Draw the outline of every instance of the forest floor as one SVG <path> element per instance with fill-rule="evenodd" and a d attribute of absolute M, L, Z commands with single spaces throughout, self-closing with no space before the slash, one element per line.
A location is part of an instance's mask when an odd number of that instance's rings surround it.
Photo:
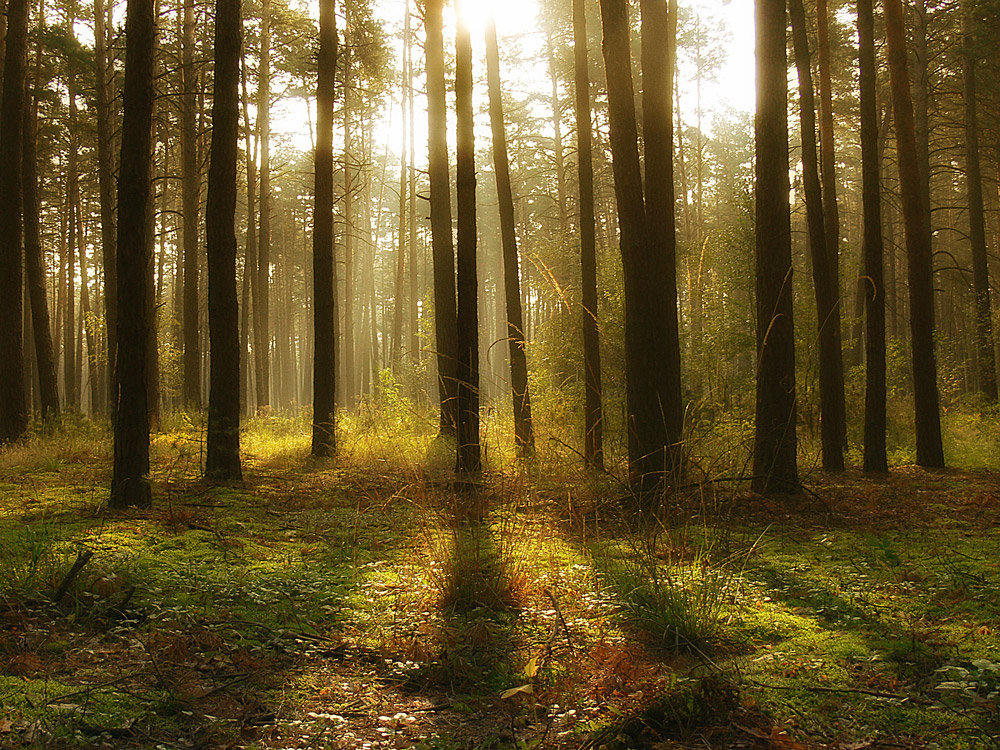
<path fill-rule="evenodd" d="M 450 447 L 431 435 L 402 434 L 390 425 L 363 439 L 347 435 L 333 464 L 308 459 L 308 431 L 302 419 L 253 419 L 244 434 L 245 484 L 213 488 L 198 480 L 203 435 L 194 425 L 179 423 L 155 437 L 153 509 L 119 514 L 106 509 L 111 447 L 107 429 L 81 422 L 0 454 L 0 747 L 7 748 L 621 748 L 1000 748 L 1000 476 L 990 471 L 896 469 L 885 479 L 813 473 L 799 498 L 767 499 L 721 481 L 675 493 L 656 528 L 630 529 L 623 522 L 615 483 L 572 466 L 510 465 L 487 472 L 481 488 L 456 494 L 450 482 Z"/>

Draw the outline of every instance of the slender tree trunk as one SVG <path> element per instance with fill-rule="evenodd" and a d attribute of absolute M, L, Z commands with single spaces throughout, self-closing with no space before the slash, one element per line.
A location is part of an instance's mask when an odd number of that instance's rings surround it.
<path fill-rule="evenodd" d="M 845 393 L 843 367 L 839 264 L 840 222 L 837 198 L 837 190 L 829 31 L 829 15 L 826 0 L 817 0 L 818 69 L 819 74 L 821 165 L 822 194 L 829 288 L 827 293 L 833 304 L 823 316 L 821 335 L 821 412 L 823 416 L 824 444 L 837 438 L 841 447 L 839 454 L 831 454 L 829 463 L 824 448 L 824 467 L 837 472 L 843 468 L 843 450 L 847 445 Z"/>
<path fill-rule="evenodd" d="M 859 50 L 861 147 L 862 151 L 863 249 L 866 283 L 866 364 L 864 470 L 870 473 L 884 473 L 888 471 L 886 451 L 886 353 L 885 332 L 886 286 L 884 282 L 878 131 L 879 116 L 877 108 L 873 0 L 857 0 Z"/>
<path fill-rule="evenodd" d="M 246 170 L 247 178 L 247 223 L 245 257 L 242 282 L 241 329 L 241 402 L 246 413 L 252 413 L 250 406 L 250 331 L 251 325 L 250 310 L 256 284 L 257 252 L 256 244 L 257 240 L 255 215 L 257 142 L 254 137 L 250 122 L 246 64 L 241 69 L 242 101 L 245 135 Z"/>
<path fill-rule="evenodd" d="M 75 139 L 75 93 L 68 86 L 69 102 L 70 137 L 66 184 L 66 235 L 65 246 L 67 271 L 66 280 L 66 307 L 63 322 L 63 348 L 64 352 L 63 369 L 65 396 L 65 406 L 68 411 L 78 411 L 80 407 L 80 393 L 79 364 L 76 354 L 76 291 L 75 287 L 76 267 L 77 224 L 75 220 L 76 198 L 78 194 L 77 149 Z"/>
<path fill-rule="evenodd" d="M 263 0 L 261 15 L 260 59 L 258 75 L 257 121 L 260 143 L 259 239 L 255 293 L 253 301 L 257 407 L 267 409 L 270 404 L 270 330 L 269 307 L 270 267 L 270 210 L 271 206 L 270 183 L 270 120 L 269 116 L 270 94 L 270 0 Z"/>
<path fill-rule="evenodd" d="M 407 125 L 409 162 L 408 171 L 409 178 L 408 191 L 409 200 L 408 205 L 409 233 L 408 241 L 409 289 L 408 297 L 409 323 L 409 356 L 412 364 L 417 365 L 421 358 L 421 349 L 419 339 L 418 301 L 417 240 L 416 178 L 415 155 L 415 134 L 414 75 L 411 30 L 411 17 L 409 4 L 407 0 L 405 31 L 406 74 L 405 79 L 408 104 L 408 121 Z"/>
<path fill-rule="evenodd" d="M 28 411 L 23 367 L 24 357 L 22 334 L 23 310 L 22 213 L 21 171 L 23 111 L 25 87 L 28 8 L 26 0 L 8 0 L 6 42 L 3 65 L 3 90 L 0 96 L 0 350 L 3 354 L 0 358 L 0 445 L 20 439 L 27 427 Z"/>
<path fill-rule="evenodd" d="M 95 0 L 94 13 L 96 104 L 98 171 L 101 216 L 102 260 L 104 283 L 105 322 L 107 341 L 107 366 L 110 380 L 108 398 L 114 420 L 115 396 L 114 374 L 116 369 L 117 291 L 116 275 L 115 172 L 110 96 L 108 89 L 108 64 L 106 42 L 106 12 L 104 0 Z"/>
<path fill-rule="evenodd" d="M 940 424 L 936 361 L 934 349 L 934 302 L 932 282 L 933 272 L 928 219 L 921 189 L 921 180 L 908 72 L 906 66 L 905 34 L 900 0 L 884 0 L 887 43 L 897 147 L 897 155 L 907 248 L 910 307 L 910 325 L 912 342 L 915 420 L 918 465 L 929 467 L 944 467 L 944 459 Z"/>
<path fill-rule="evenodd" d="M 643 106 L 643 126 L 645 161 L 645 200 L 648 249 L 639 274 L 653 277 L 653 285 L 648 290 L 653 296 L 639 301 L 644 307 L 638 314 L 650 325 L 656 319 L 657 329 L 647 343 L 657 349 L 655 374 L 660 380 L 653 384 L 658 412 L 665 428 L 667 458 L 671 469 L 680 469 L 683 414 L 676 277 L 676 232 L 673 157 L 672 81 L 676 38 L 676 2 L 671 3 L 672 9 L 660 0 L 641 0 Z M 659 288 L 659 299 L 654 293 Z"/>
<path fill-rule="evenodd" d="M 577 134 L 581 259 L 582 311 L 584 357 L 585 409 L 584 457 L 586 465 L 599 469 L 604 467 L 603 448 L 601 365 L 598 323 L 598 309 L 592 150 L 592 128 L 590 82 L 588 57 L 585 0 L 573 0 L 576 126 Z"/>
<path fill-rule="evenodd" d="M 404 92 L 401 98 L 401 120 L 402 124 L 399 187 L 398 235 L 393 300 L 394 305 L 391 348 L 392 366 L 394 370 L 400 366 L 403 334 L 404 302 L 404 285 L 406 254 L 407 228 L 406 216 L 407 202 L 407 154 L 408 143 L 406 130 L 407 116 L 407 99 Z M 405 79 L 406 73 L 405 50 L 403 64 Z"/>
<path fill-rule="evenodd" d="M 238 151 L 239 92 L 242 25 L 241 0 L 216 0 L 214 87 L 211 146 L 206 209 L 206 227 L 208 266 L 208 296 L 210 351 L 210 377 L 205 476 L 217 481 L 238 481 L 242 479 L 239 449 L 240 404 L 239 399 L 239 319 L 236 278 L 237 243 L 235 234 L 236 182 Z M 185 2 L 185 22 L 190 1 Z"/>
<path fill-rule="evenodd" d="M 54 353 L 46 289 L 46 276 L 44 255 L 41 244 L 37 187 L 37 162 L 36 149 L 37 127 L 37 95 L 24 109 L 22 167 L 24 248 L 26 276 L 31 311 L 32 327 L 39 384 L 39 392 L 42 418 L 48 418 L 59 415 L 59 403 Z"/>
<path fill-rule="evenodd" d="M 826 471 L 842 471 L 844 467 L 843 443 L 844 437 L 844 390 L 842 352 L 840 339 L 839 308 L 834 269 L 830 266 L 836 261 L 826 237 L 827 226 L 824 217 L 823 193 L 817 161 L 815 108 L 806 23 L 802 0 L 789 0 L 789 13 L 793 30 L 794 50 L 799 80 L 800 126 L 802 150 L 803 177 L 814 290 L 817 308 L 822 456 Z"/>
<path fill-rule="evenodd" d="M 152 0 L 128 0 L 126 15 L 126 51 L 117 230 L 117 249 L 118 309 L 136 312 L 118 317 L 117 398 L 114 431 L 114 461 L 110 502 L 112 507 L 147 506 L 152 502 L 149 480 L 149 442 L 150 420 L 147 385 L 150 342 L 154 335 L 150 318 L 145 312 L 152 304 L 152 288 L 150 275 L 152 247 L 148 217 L 151 204 L 153 81 L 155 35 L 155 18 Z"/>
<path fill-rule="evenodd" d="M 457 389 L 456 372 L 458 352 L 456 285 L 447 139 L 444 42 L 442 13 L 444 0 L 426 0 L 424 14 L 426 40 L 425 45 L 428 111 L 428 165 L 430 189 L 430 218 L 432 237 L 435 325 L 440 405 L 441 411 L 440 432 L 454 435 L 457 423 Z"/>
<path fill-rule="evenodd" d="M 661 486 L 671 468 L 667 420 L 672 401 L 667 391 L 676 385 L 669 382 L 666 348 L 668 327 L 666 306 L 660 304 L 667 282 L 665 259 L 654 255 L 648 238 L 645 207 L 639 159 L 632 79 L 628 9 L 625 0 L 600 0 L 604 36 L 603 49 L 608 85 L 609 122 L 613 169 L 618 212 L 620 243 L 624 274 L 625 309 L 626 415 L 630 484 L 645 504 Z"/>
<path fill-rule="evenodd" d="M 356 402 L 356 386 L 354 320 L 355 301 L 354 296 L 354 276 L 355 230 L 354 191 L 356 187 L 354 176 L 354 145 L 352 135 L 351 110 L 348 105 L 351 97 L 346 90 L 343 110 L 344 118 L 345 147 L 344 156 L 344 294 L 343 298 L 344 322 L 342 342 L 344 404 L 349 409 L 353 409 Z M 350 89 L 350 84 L 345 88 Z"/>
<path fill-rule="evenodd" d="M 553 132 L 553 151 L 556 173 L 558 229 L 561 237 L 565 235 L 568 225 L 568 215 L 566 205 L 565 170 L 562 140 L 561 109 L 559 94 L 559 84 L 551 30 L 546 34 L 546 42 L 549 72 L 551 87 L 551 101 Z"/>
<path fill-rule="evenodd" d="M 481 469 L 479 425 L 479 365 L 476 194 L 475 151 L 473 113 L 473 61 L 470 29 L 462 20 L 461 4 L 470 0 L 456 0 L 458 21 L 456 33 L 456 68 L 455 81 L 457 137 L 457 168 L 456 185 L 458 229 L 457 238 L 457 325 L 458 357 L 457 361 L 458 407 L 456 472 L 462 477 L 475 476 Z"/>
<path fill-rule="evenodd" d="M 757 109 L 755 127 L 756 169 L 756 221 L 755 232 L 757 373 L 753 489 L 759 492 L 788 492 L 798 490 L 795 384 L 795 371 L 788 161 L 786 33 L 786 0 L 756 0 Z"/>
<path fill-rule="evenodd" d="M 987 402 L 992 403 L 997 400 L 997 383 L 993 336 L 988 263 L 978 133 L 975 53 L 971 47 L 973 41 L 971 11 L 967 0 L 963 9 L 963 28 L 966 50 L 962 57 L 963 65 L 964 102 L 967 173 L 973 276 L 973 291 L 975 299 L 976 321 L 975 327 L 979 391 Z"/>
<path fill-rule="evenodd" d="M 182 25 L 182 60 L 181 73 L 183 89 L 181 99 L 182 203 L 183 291 L 183 401 L 185 406 L 197 410 L 201 409 L 201 354 L 199 344 L 199 284 L 198 229 L 199 225 L 201 169 L 198 159 L 196 110 L 197 104 L 197 80 L 194 63 L 195 25 L 194 0 L 183 0 Z"/>
<path fill-rule="evenodd" d="M 315 200 L 313 238 L 313 284 L 314 342 L 313 392 L 314 406 L 312 441 L 312 454 L 317 457 L 332 456 L 335 450 L 335 400 L 336 366 L 334 259 L 333 224 L 333 119 L 335 74 L 337 59 L 337 38 L 334 0 L 321 0 L 320 4 L 315 167 Z"/>
<path fill-rule="evenodd" d="M 504 120 L 502 107 L 498 45 L 495 21 L 491 21 L 486 30 L 489 107 L 493 142 L 493 159 L 498 193 L 503 263 L 504 292 L 506 303 L 507 336 L 508 340 L 516 447 L 524 454 L 534 451 L 534 438 L 532 422 L 521 305 L 516 233 Z"/>

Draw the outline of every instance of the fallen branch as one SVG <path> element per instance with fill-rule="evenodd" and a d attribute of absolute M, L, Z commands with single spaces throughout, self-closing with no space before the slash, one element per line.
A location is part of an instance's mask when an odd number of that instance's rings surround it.
<path fill-rule="evenodd" d="M 53 595 L 53 600 L 57 603 L 61 601 L 78 576 L 82 569 L 93 556 L 94 552 L 88 549 L 79 550 L 76 560 Z"/>

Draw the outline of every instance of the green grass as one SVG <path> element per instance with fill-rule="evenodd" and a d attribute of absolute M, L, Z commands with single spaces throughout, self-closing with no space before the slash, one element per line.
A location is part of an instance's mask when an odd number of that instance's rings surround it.
<path fill-rule="evenodd" d="M 578 747 L 592 741 L 614 748 L 708 744 L 721 748 L 766 737 L 790 747 L 850 746 L 878 740 L 906 747 L 990 747 L 1000 730 L 996 697 L 1000 639 L 1000 529 L 993 476 L 987 472 L 898 470 L 887 482 L 853 476 L 810 479 L 815 495 L 787 507 L 712 486 L 676 498 L 658 533 L 635 534 L 618 521 L 615 479 L 581 475 L 570 453 L 554 451 L 522 465 L 506 447 L 492 447 L 474 513 L 450 488 L 452 444 L 433 435 L 433 421 L 387 386 L 385 403 L 344 421 L 337 461 L 310 460 L 307 414 L 252 419 L 244 429 L 246 483 L 235 487 L 209 487 L 199 480 L 203 435 L 198 420 L 173 415 L 153 443 L 154 508 L 139 513 L 110 513 L 105 504 L 111 446 L 105 426 L 75 419 L 0 454 L 0 748 L 179 747 L 331 747 L 388 741 L 399 747 Z M 989 416 L 945 421 L 957 447 L 986 431 Z M 95 553 L 59 603 L 51 600 L 82 548 Z M 486 433 L 503 433 L 501 416 Z M 969 463 L 993 461 L 988 451 Z"/>

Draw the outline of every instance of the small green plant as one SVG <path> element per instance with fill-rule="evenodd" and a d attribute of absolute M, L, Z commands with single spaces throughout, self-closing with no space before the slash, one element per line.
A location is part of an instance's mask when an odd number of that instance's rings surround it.
<path fill-rule="evenodd" d="M 653 534 L 600 548 L 594 554 L 595 563 L 604 581 L 616 595 L 620 615 L 625 624 L 645 634 L 653 646 L 664 650 L 705 652 L 719 644 L 727 604 L 733 600 L 741 576 L 729 560 L 713 561 L 711 543 L 705 542 L 687 556 Z"/>

